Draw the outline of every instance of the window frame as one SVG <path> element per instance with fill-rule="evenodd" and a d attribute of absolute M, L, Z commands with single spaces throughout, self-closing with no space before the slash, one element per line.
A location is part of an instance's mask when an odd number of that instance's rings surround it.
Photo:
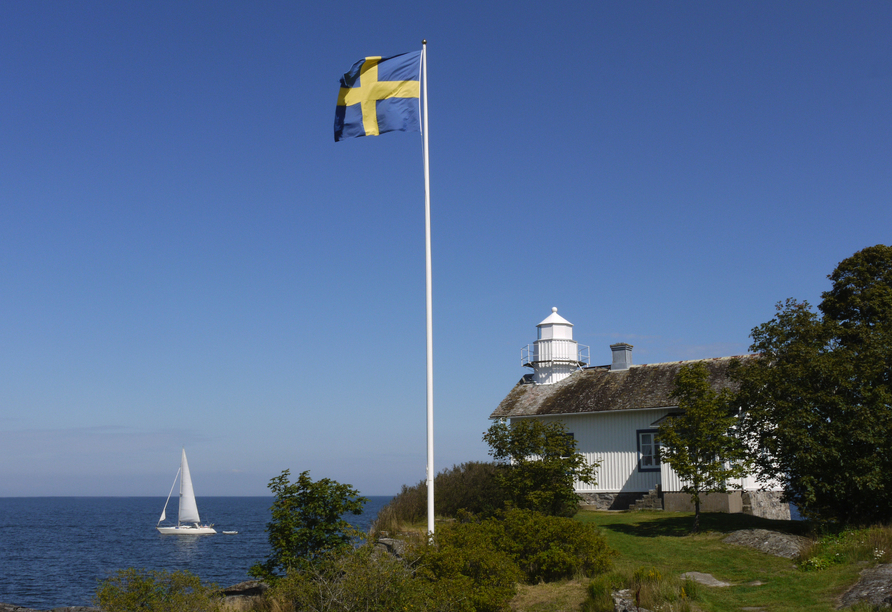
<path fill-rule="evenodd" d="M 661 471 L 661 465 L 656 437 L 659 429 L 638 429 L 636 433 L 637 459 L 638 472 L 657 472 Z M 651 440 L 652 453 L 650 455 L 653 459 L 653 465 L 649 466 L 643 466 L 643 460 L 645 456 L 642 452 L 642 435 L 652 435 Z"/>

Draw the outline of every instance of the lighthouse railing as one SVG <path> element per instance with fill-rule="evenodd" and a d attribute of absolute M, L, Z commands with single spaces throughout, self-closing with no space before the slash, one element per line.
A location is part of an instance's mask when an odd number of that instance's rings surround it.
<path fill-rule="evenodd" d="M 575 363 L 581 367 L 590 365 L 590 351 L 589 346 L 579 344 L 572 340 L 552 339 L 527 345 L 521 349 L 521 365 L 527 367 L 533 367 L 535 363 L 544 362 L 568 362 Z"/>

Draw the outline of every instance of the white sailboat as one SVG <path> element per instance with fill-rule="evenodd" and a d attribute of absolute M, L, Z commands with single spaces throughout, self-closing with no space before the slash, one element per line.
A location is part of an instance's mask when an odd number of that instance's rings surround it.
<path fill-rule="evenodd" d="M 216 532 L 212 525 L 201 525 L 199 516 L 190 473 L 184 448 L 183 448 L 180 468 L 177 473 L 160 518 L 156 527 L 161 534 L 184 535 L 200 535 L 215 534 Z M 178 477 L 180 481 L 180 492 L 179 497 L 178 520 L 176 526 L 163 526 L 159 525 L 166 519 L 166 509 Z"/>

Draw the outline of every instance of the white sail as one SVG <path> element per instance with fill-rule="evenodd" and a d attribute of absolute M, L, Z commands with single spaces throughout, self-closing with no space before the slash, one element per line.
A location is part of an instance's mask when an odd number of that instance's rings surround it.
<path fill-rule="evenodd" d="M 200 521 L 190 473 L 185 452 L 183 448 L 181 463 L 180 492 L 178 519 L 178 523 L 199 523 Z"/>
<path fill-rule="evenodd" d="M 178 470 L 168 495 L 160 518 L 158 522 L 159 526 L 162 521 L 166 520 L 166 509 L 173 491 L 173 489 L 176 484 L 180 471 Z"/>

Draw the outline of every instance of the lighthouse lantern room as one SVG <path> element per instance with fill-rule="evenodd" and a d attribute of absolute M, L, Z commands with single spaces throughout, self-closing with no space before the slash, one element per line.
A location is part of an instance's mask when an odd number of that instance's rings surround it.
<path fill-rule="evenodd" d="M 556 313 L 558 309 L 554 307 L 551 314 L 538 325 L 538 338 L 534 344 L 528 345 L 521 350 L 521 361 L 522 365 L 533 369 L 533 383 L 538 384 L 553 384 L 565 378 L 578 369 L 589 364 L 589 346 L 579 345 L 572 337 L 572 324 Z"/>

